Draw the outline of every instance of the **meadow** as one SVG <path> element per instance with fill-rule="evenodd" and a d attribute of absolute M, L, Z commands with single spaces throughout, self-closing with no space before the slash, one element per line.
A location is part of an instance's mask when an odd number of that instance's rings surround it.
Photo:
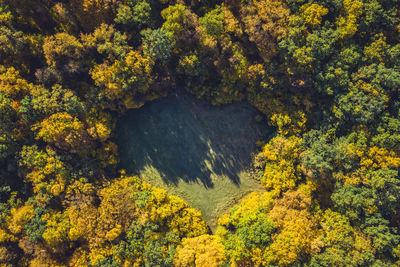
<path fill-rule="evenodd" d="M 218 217 L 250 192 L 264 190 L 260 184 L 251 173 L 251 157 L 260 149 L 255 145 L 257 141 L 265 141 L 272 131 L 267 125 L 266 121 L 256 109 L 245 103 L 238 103 L 220 106 L 213 106 L 186 93 L 180 92 L 147 104 L 142 108 L 128 111 L 117 123 L 117 141 L 121 160 L 120 167 L 127 170 L 128 174 L 137 174 L 144 180 L 186 200 L 191 206 L 199 210 L 212 229 L 216 227 Z"/>

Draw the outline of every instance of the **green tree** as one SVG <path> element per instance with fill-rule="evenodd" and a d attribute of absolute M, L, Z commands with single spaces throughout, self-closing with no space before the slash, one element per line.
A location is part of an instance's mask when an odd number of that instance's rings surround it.
<path fill-rule="evenodd" d="M 217 7 L 204 15 L 204 17 L 201 17 L 199 20 L 200 25 L 204 28 L 206 33 L 211 36 L 217 39 L 219 39 L 224 33 L 224 14 L 220 6 L 217 6 Z"/>
<path fill-rule="evenodd" d="M 128 28 L 132 28 L 138 30 L 144 28 L 152 23 L 151 8 L 150 4 L 145 0 L 140 1 L 128 1 L 131 3 L 128 5 L 121 4 L 118 8 L 116 17 L 114 20 L 115 22 L 123 25 Z"/>
<path fill-rule="evenodd" d="M 155 30 L 146 30 L 143 34 L 143 49 L 144 55 L 150 58 L 154 61 L 159 61 L 164 62 L 168 61 L 171 55 L 174 44 L 172 33 L 168 32 L 169 31 L 162 29 L 164 28 L 160 28 Z"/>
<path fill-rule="evenodd" d="M 0 92 L 0 161 L 3 160 L 12 153 L 11 147 L 15 140 L 15 137 L 13 132 L 17 114 L 15 110 L 12 107 L 12 100 L 4 94 L 5 93 Z"/>

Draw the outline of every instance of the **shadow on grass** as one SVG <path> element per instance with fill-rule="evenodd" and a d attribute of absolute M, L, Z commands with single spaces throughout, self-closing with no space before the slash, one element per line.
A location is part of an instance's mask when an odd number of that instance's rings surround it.
<path fill-rule="evenodd" d="M 216 107 L 212 106 L 206 102 L 198 100 L 186 93 L 182 92 L 177 95 L 173 95 L 150 103 L 139 109 L 129 111 L 119 120 L 117 125 L 118 133 L 117 141 L 121 160 L 121 168 L 125 169 L 130 173 L 138 173 L 145 168 L 150 166 L 155 168 L 160 174 L 165 183 L 177 185 L 180 180 L 190 183 L 202 183 L 205 188 L 211 188 L 215 185 L 211 179 L 211 174 L 226 175 L 235 185 L 240 185 L 240 179 L 238 175 L 241 171 L 249 167 L 252 153 L 256 150 L 255 141 L 265 139 L 271 131 L 267 126 L 265 118 L 262 122 L 256 122 L 255 116 L 260 114 L 252 107 L 243 103 L 238 103 Z"/>

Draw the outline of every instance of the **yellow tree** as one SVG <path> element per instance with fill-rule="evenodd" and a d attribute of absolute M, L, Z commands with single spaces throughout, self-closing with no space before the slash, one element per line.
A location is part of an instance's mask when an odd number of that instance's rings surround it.
<path fill-rule="evenodd" d="M 256 0 L 254 1 L 249 1 L 245 4 L 241 4 L 241 11 L 245 28 L 245 32 L 249 35 L 249 39 L 256 44 L 259 53 L 262 58 L 267 61 L 272 56 L 277 54 L 277 43 L 287 35 L 288 29 L 289 14 L 290 12 L 288 8 L 283 1 L 269 0 Z"/>
<path fill-rule="evenodd" d="M 357 32 L 358 28 L 358 21 L 362 13 L 362 8 L 363 4 L 361 1 L 357 0 L 343 0 L 343 5 L 340 16 L 338 18 L 336 23 L 338 27 L 339 35 L 339 37 L 343 38 L 352 36 Z"/>
<path fill-rule="evenodd" d="M 328 9 L 318 4 L 314 3 L 309 3 L 302 6 L 300 12 L 306 23 L 313 27 L 321 24 L 322 20 L 322 17 L 328 14 Z"/>
<path fill-rule="evenodd" d="M 20 100 L 34 88 L 34 85 L 29 83 L 24 79 L 20 75 L 19 71 L 12 67 L 8 68 L 0 65 L 0 92 L 2 92 L 9 96 L 15 100 Z"/>
<path fill-rule="evenodd" d="M 265 186 L 267 190 L 272 190 L 277 197 L 280 193 L 293 188 L 296 186 L 296 182 L 301 179 L 301 167 L 299 161 L 299 156 L 302 151 L 300 145 L 301 139 L 293 136 L 287 138 L 280 136 L 278 136 L 270 140 L 270 142 L 263 147 L 263 151 L 261 152 L 261 156 L 265 161 L 265 166 L 263 174 L 261 178 L 261 183 Z"/>
<path fill-rule="evenodd" d="M 264 253 L 264 265 L 275 264 L 282 266 L 286 266 L 302 259 L 303 256 L 312 254 L 312 246 L 320 233 L 317 229 L 317 221 L 309 211 L 311 203 L 311 199 L 298 191 L 289 191 L 280 199 L 275 200 L 274 205 L 269 214 L 269 218 L 275 223 L 279 231 L 273 238 L 272 244 L 268 247 L 266 249 Z"/>
<path fill-rule="evenodd" d="M 20 154 L 21 159 L 20 162 L 21 170 L 26 172 L 26 177 L 28 181 L 32 183 L 34 193 L 46 192 L 56 196 L 60 195 L 64 190 L 67 183 L 67 167 L 59 158 L 54 151 L 49 148 L 45 151 L 40 150 L 36 145 L 32 146 L 24 146 Z M 36 196 L 36 202 L 48 202 L 50 196 L 41 194 L 42 197 Z"/>
<path fill-rule="evenodd" d="M 45 38 L 43 46 L 43 52 L 46 59 L 47 64 L 51 67 L 61 67 L 67 64 L 69 68 L 76 69 L 78 68 L 78 62 L 82 59 L 83 55 L 83 50 L 84 48 L 82 44 L 75 36 L 64 33 L 59 33 Z"/>
<path fill-rule="evenodd" d="M 174 265 L 183 267 L 190 266 L 203 266 L 216 267 L 224 263 L 225 259 L 224 251 L 224 247 L 220 241 L 218 236 L 208 235 L 201 235 L 201 236 L 190 238 L 183 238 L 181 245 L 177 249 L 174 260 Z"/>
<path fill-rule="evenodd" d="M 33 125 L 32 129 L 37 133 L 35 137 L 37 140 L 41 139 L 46 142 L 54 144 L 57 147 L 61 149 L 70 151 L 74 153 L 87 153 L 88 149 L 91 145 L 91 141 L 83 123 L 77 118 L 72 116 L 65 112 L 59 112 L 61 113 L 56 113 L 45 119 L 41 122 Z"/>
<path fill-rule="evenodd" d="M 137 51 L 130 51 L 124 59 L 115 61 L 112 65 L 103 64 L 95 66 L 90 72 L 95 84 L 103 90 L 102 93 L 105 97 L 107 99 L 111 101 L 119 100 L 127 108 L 138 107 L 142 105 L 144 100 L 154 98 L 157 94 L 154 92 L 148 92 L 148 90 L 153 81 L 152 70 L 154 63 L 151 59 L 145 57 Z M 139 101 L 139 96 L 145 97 Z M 138 100 L 134 98 L 138 96 Z"/>
<path fill-rule="evenodd" d="M 119 3 L 123 1 L 115 0 L 73 0 L 69 2 L 69 6 L 73 14 L 79 22 L 81 27 L 83 27 L 85 31 L 91 31 L 96 27 L 103 23 L 112 23 L 113 16 L 116 12 Z"/>

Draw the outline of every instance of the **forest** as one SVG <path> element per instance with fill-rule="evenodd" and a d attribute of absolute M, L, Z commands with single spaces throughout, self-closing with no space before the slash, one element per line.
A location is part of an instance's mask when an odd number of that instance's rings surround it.
<path fill-rule="evenodd" d="M 108 266 L 239 266 L 400 266 L 400 0 L 51 0 L 0 0 L 0 266 Z M 213 231 L 200 211 L 181 198 L 121 167 L 121 146 L 117 140 L 117 121 L 129 111 L 142 110 L 147 105 L 170 95 L 177 87 L 212 106 L 222 107 L 237 103 L 246 103 L 259 111 L 263 123 L 275 132 L 257 143 L 258 149 L 251 161 L 252 175 L 262 189 L 248 193 L 219 217 Z M 249 132 L 237 145 L 248 142 L 254 134 Z"/>

